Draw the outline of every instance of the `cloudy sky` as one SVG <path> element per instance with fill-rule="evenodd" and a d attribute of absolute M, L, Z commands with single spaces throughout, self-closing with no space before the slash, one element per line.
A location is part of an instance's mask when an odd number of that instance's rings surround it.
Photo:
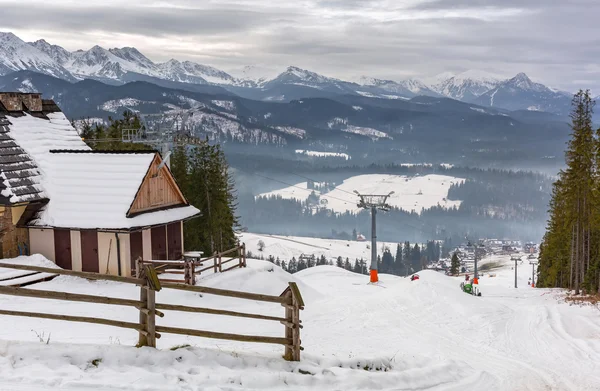
<path fill-rule="evenodd" d="M 275 71 L 294 65 L 339 78 L 354 79 L 361 75 L 395 79 L 411 77 L 427 78 L 446 71 L 457 72 L 472 69 L 490 71 L 503 77 L 525 71 L 533 80 L 567 90 L 591 88 L 600 94 L 600 0 L 179 0 L 165 1 L 143 0 L 60 0 L 46 1 L 24 0 L 0 0 L 0 31 L 11 31 L 27 41 L 42 38 L 71 50 L 87 49 L 96 44 L 106 47 L 134 46 L 156 62 L 172 58 L 193 60 L 233 72 L 248 64 Z"/>

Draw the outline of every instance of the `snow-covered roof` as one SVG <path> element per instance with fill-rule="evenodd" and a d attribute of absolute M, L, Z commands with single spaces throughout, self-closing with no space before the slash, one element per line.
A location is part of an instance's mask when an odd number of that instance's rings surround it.
<path fill-rule="evenodd" d="M 45 195 L 41 186 L 41 176 L 38 168 L 36 164 L 30 157 L 15 141 L 10 135 L 9 124 L 11 123 L 5 118 L 0 116 L 0 204 L 14 204 L 22 202 L 26 202 L 39 201 L 44 199 Z"/>
<path fill-rule="evenodd" d="M 50 195 L 50 201 L 38 214 L 30 225 L 69 228 L 94 229 L 125 229 L 164 224 L 189 218 L 198 214 L 199 210 L 192 206 L 184 205 L 168 209 L 148 212 L 129 218 L 126 215 L 156 155 L 154 152 L 136 153 L 84 153 L 61 151 L 47 154 L 42 166 L 45 174 L 43 182 L 44 187 Z"/>
<path fill-rule="evenodd" d="M 146 175 L 155 156 L 156 152 L 134 153 L 95 153 L 85 144 L 62 112 L 45 113 L 46 118 L 36 117 L 24 112 L 16 116 L 6 116 L 5 124 L 0 126 L 5 133 L 0 132 L 0 195 L 10 199 L 11 203 L 40 199 L 50 199 L 29 224 L 37 226 L 90 229 L 127 229 L 168 223 L 189 218 L 200 213 L 194 206 L 184 205 L 157 211 L 151 211 L 129 218 L 126 215 Z M 3 143 L 8 154 L 12 150 L 22 154 L 22 160 L 29 163 L 28 181 L 20 181 L 8 177 L 2 166 L 2 147 Z"/>

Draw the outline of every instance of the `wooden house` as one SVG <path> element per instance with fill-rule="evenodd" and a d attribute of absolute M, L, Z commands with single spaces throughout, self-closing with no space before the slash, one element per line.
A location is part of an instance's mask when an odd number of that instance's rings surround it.
<path fill-rule="evenodd" d="M 12 257 L 21 253 L 39 253 L 67 269 L 123 275 L 130 275 L 135 259 L 181 259 L 184 250 L 183 235 L 183 222 L 198 215 L 199 211 L 188 203 L 160 155 L 154 151 L 119 152 L 111 151 L 93 151 L 83 142 L 69 122 L 53 102 L 46 102 L 46 112 L 39 94 L 10 94 L 13 102 L 21 97 L 22 110 L 0 110 L 0 198 L 3 224 L 0 228 L 3 257 Z M 42 111 L 31 110 L 25 103 L 37 100 Z"/>

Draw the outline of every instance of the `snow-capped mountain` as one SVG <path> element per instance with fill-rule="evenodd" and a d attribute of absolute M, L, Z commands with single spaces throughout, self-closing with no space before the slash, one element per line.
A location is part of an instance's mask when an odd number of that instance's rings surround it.
<path fill-rule="evenodd" d="M 30 42 L 29 45 L 33 46 L 39 50 L 45 53 L 57 63 L 63 66 L 71 61 L 73 56 L 72 53 L 61 47 L 57 45 L 53 45 L 49 43 L 43 39 L 41 39 L 34 42 Z"/>
<path fill-rule="evenodd" d="M 295 85 L 314 88 L 316 89 L 329 91 L 354 92 L 354 88 L 350 85 L 354 84 L 347 82 L 335 78 L 324 76 L 320 74 L 293 66 L 289 66 L 286 70 L 273 79 L 264 84 L 264 88 L 272 88 L 280 84 Z"/>
<path fill-rule="evenodd" d="M 156 65 L 134 48 L 111 49 L 107 50 L 97 45 L 87 51 L 81 52 L 75 52 L 71 62 L 65 64 L 65 67 L 80 78 L 89 77 L 97 77 L 120 80 L 126 72 L 132 72 L 145 75 L 152 76 L 156 75 Z"/>
<path fill-rule="evenodd" d="M 4 75 L 19 70 L 29 70 L 69 80 L 74 80 L 69 71 L 63 67 L 47 54 L 28 44 L 13 34 L 0 32 L 0 75 Z"/>
<path fill-rule="evenodd" d="M 545 111 L 562 114 L 566 114 L 569 112 L 572 95 L 569 93 L 552 89 L 542 84 L 534 82 L 524 73 L 519 73 L 515 77 L 500 83 L 494 88 L 484 93 L 475 100 L 475 103 L 486 106 L 499 107 L 511 110 L 520 110 Z"/>
<path fill-rule="evenodd" d="M 273 69 L 255 65 L 248 65 L 237 71 L 233 72 L 234 75 L 237 75 L 238 84 L 242 86 L 251 87 L 262 87 L 267 82 L 273 79 L 278 76 L 282 72 Z"/>
<path fill-rule="evenodd" d="M 549 111 L 560 114 L 565 114 L 565 101 L 570 101 L 570 94 L 549 88 L 541 84 L 532 82 L 526 75 L 520 74 L 509 80 L 503 81 L 498 77 L 486 72 L 473 70 L 457 74 L 444 73 L 425 82 L 414 79 L 397 81 L 365 77 L 361 78 L 358 83 L 327 76 L 308 70 L 292 66 L 277 74 L 270 68 L 255 66 L 244 67 L 236 77 L 219 69 L 189 61 L 170 60 L 163 63 L 155 63 L 135 48 L 129 47 L 106 49 L 97 45 L 88 50 L 69 51 L 42 39 L 31 43 L 26 43 L 12 33 L 0 33 L 0 76 L 19 70 L 29 70 L 71 81 L 93 78 L 109 84 L 120 84 L 136 81 L 144 81 L 169 87 L 194 90 L 205 88 L 217 88 L 219 93 L 232 93 L 249 99 L 262 100 L 288 101 L 310 97 L 330 98 L 341 95 L 359 95 L 366 98 L 395 99 L 407 100 L 417 96 L 443 96 L 471 103 L 508 109 L 523 109 Z"/>
<path fill-rule="evenodd" d="M 443 79 L 439 78 L 437 83 L 432 85 L 432 89 L 444 96 L 459 100 L 471 102 L 481 95 L 494 88 L 500 83 L 501 79 L 489 73 L 475 70 L 471 70 Z"/>
<path fill-rule="evenodd" d="M 212 67 L 195 63 L 190 61 L 184 61 L 182 62 L 172 59 L 156 66 L 158 72 L 157 77 L 164 78 L 169 80 L 187 83 L 203 84 L 207 83 L 233 85 L 237 84 L 237 80 L 227 73 Z"/>
<path fill-rule="evenodd" d="M 362 76 L 359 80 L 359 84 L 368 87 L 374 87 L 398 96 L 409 98 L 420 95 L 435 96 L 439 96 L 439 94 L 434 91 L 423 82 L 416 79 L 410 79 L 399 81 L 386 80 Z"/>

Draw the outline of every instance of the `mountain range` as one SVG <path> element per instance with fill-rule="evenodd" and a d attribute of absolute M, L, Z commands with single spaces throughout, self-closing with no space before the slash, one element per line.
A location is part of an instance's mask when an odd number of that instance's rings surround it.
<path fill-rule="evenodd" d="M 565 116 L 569 113 L 572 94 L 556 90 L 534 82 L 522 72 L 510 79 L 505 79 L 480 71 L 469 71 L 458 74 L 443 74 L 429 82 L 413 79 L 398 81 L 380 79 L 364 76 L 355 82 L 324 76 L 314 72 L 291 66 L 274 77 L 261 77 L 254 74 L 252 67 L 246 67 L 239 78 L 211 66 L 173 59 L 163 63 L 155 63 L 135 48 L 129 47 L 105 49 L 97 45 L 88 50 L 68 51 L 60 46 L 51 44 L 42 39 L 28 44 L 12 33 L 0 33 L 0 76 L 21 70 L 35 71 L 71 82 L 87 79 L 95 79 L 106 84 L 119 85 L 135 81 L 145 81 L 166 87 L 198 92 L 228 93 L 255 100 L 288 102 L 304 98 L 334 98 L 341 95 L 350 95 L 389 100 L 408 100 L 417 96 L 446 97 L 481 106 L 512 110 L 544 111 Z"/>

